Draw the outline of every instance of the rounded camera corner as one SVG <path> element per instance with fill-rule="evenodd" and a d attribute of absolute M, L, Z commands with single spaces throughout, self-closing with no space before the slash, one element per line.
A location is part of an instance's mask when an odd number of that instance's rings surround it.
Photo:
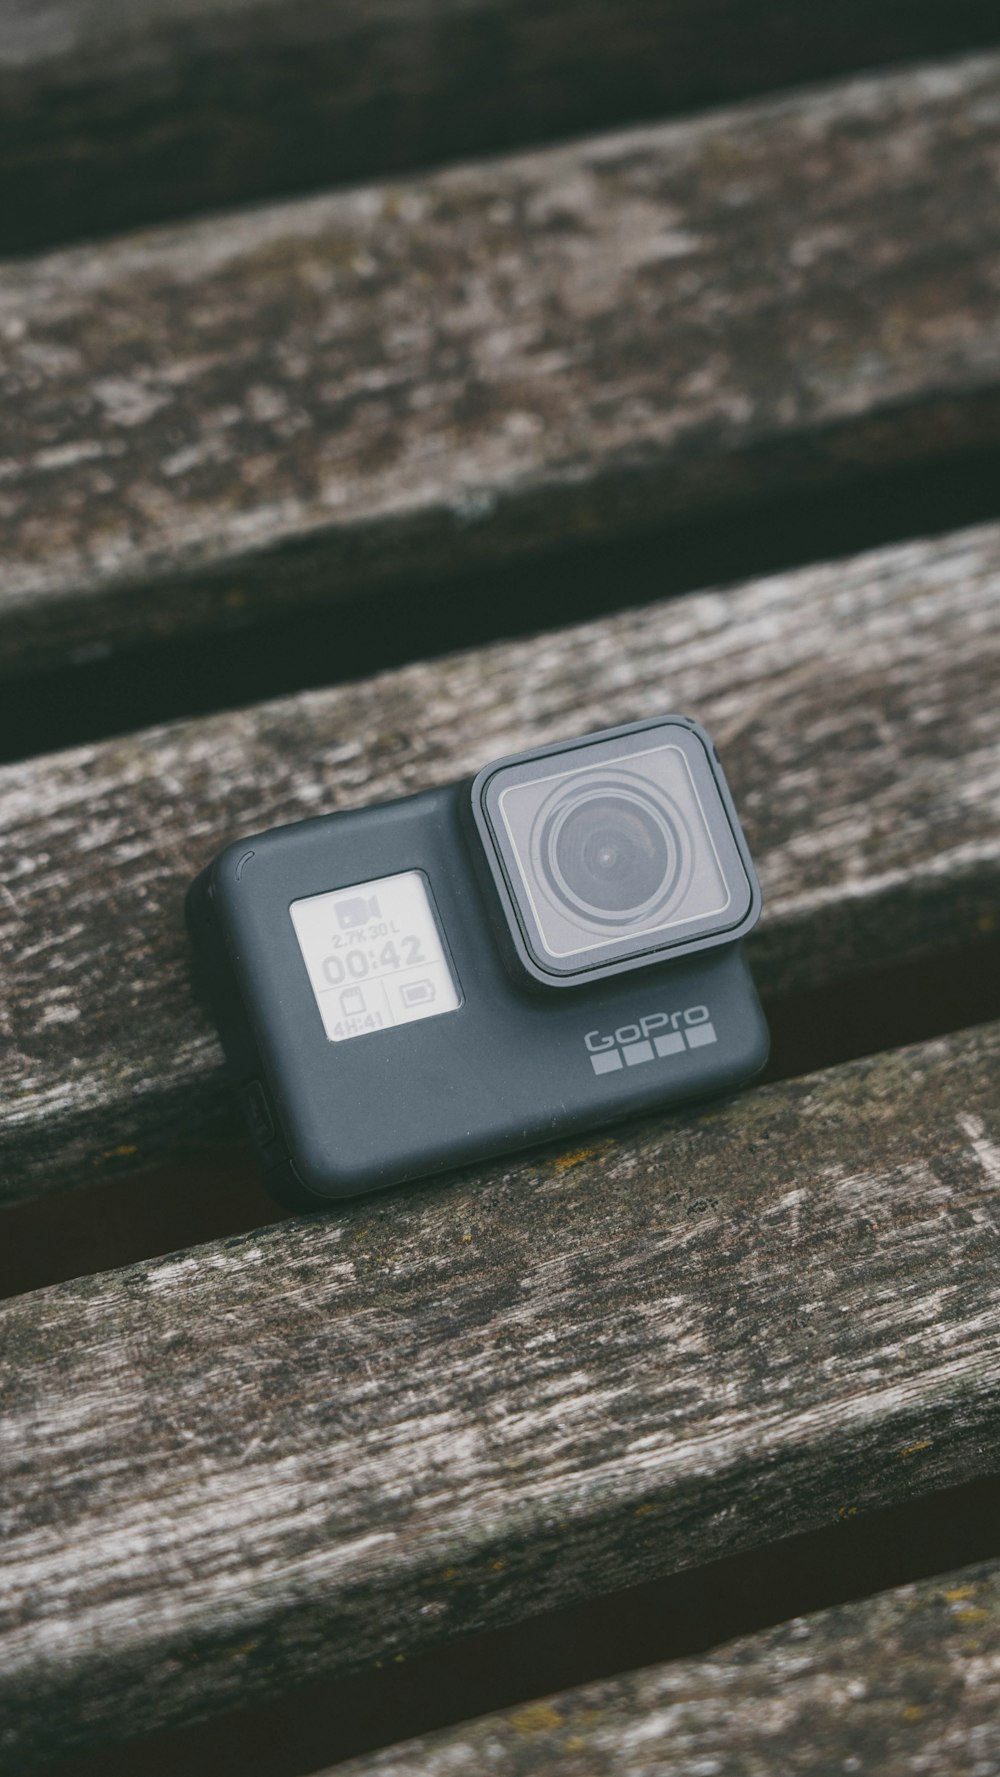
<path fill-rule="evenodd" d="M 502 768 L 506 760 L 490 761 L 485 765 L 473 776 L 469 785 L 469 791 L 473 810 L 484 807 L 485 792 L 491 778 Z"/>

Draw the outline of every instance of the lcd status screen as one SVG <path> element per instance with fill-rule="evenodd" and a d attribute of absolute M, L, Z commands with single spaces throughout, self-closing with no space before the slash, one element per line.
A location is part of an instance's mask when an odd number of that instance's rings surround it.
<path fill-rule="evenodd" d="M 414 870 L 295 901 L 289 910 L 327 1037 L 335 1043 L 456 1010 L 462 1001 L 440 935 L 424 874 Z"/>

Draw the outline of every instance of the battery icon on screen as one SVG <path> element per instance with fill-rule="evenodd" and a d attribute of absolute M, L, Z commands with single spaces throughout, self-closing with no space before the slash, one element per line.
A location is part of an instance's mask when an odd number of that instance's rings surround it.
<path fill-rule="evenodd" d="M 436 996 L 436 988 L 430 980 L 423 979 L 402 985 L 400 991 L 403 1004 L 407 1007 L 412 1007 L 428 1003 L 434 1000 Z"/>

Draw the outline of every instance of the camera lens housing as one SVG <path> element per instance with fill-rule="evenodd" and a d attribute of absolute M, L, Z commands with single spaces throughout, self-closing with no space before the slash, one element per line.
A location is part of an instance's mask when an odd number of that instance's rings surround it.
<path fill-rule="evenodd" d="M 708 735 L 688 718 L 671 716 L 611 730 L 500 761 L 480 772 L 472 787 L 472 812 L 517 960 L 534 979 L 549 985 L 575 984 L 738 939 L 757 921 L 761 894 L 729 793 Z"/>

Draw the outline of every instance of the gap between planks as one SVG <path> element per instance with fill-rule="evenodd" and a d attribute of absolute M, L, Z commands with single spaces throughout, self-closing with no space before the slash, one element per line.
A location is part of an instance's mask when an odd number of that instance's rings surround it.
<path fill-rule="evenodd" d="M 64 0 L 57 5 L 0 0 L 0 253 L 29 250 L 55 240 L 143 225 L 192 210 L 212 209 L 592 130 L 865 66 L 951 53 L 997 39 L 992 0 L 938 0 L 915 8 L 905 0 L 845 0 L 822 16 L 762 0 L 752 10 L 724 0 L 550 0 L 542 17 L 532 0 L 306 0 L 131 0 L 127 8 Z"/>
<path fill-rule="evenodd" d="M 716 1777 L 738 1770 L 742 1777 L 773 1777 L 773 1773 L 857 1773 L 873 1777 L 990 1777 L 1000 1766 L 1000 1565 L 991 1562 L 808 1616 L 733 1642 L 706 1656 L 623 1674 L 338 1765 L 335 1777 L 481 1777 L 485 1771 L 502 1771 L 504 1777 Z"/>

